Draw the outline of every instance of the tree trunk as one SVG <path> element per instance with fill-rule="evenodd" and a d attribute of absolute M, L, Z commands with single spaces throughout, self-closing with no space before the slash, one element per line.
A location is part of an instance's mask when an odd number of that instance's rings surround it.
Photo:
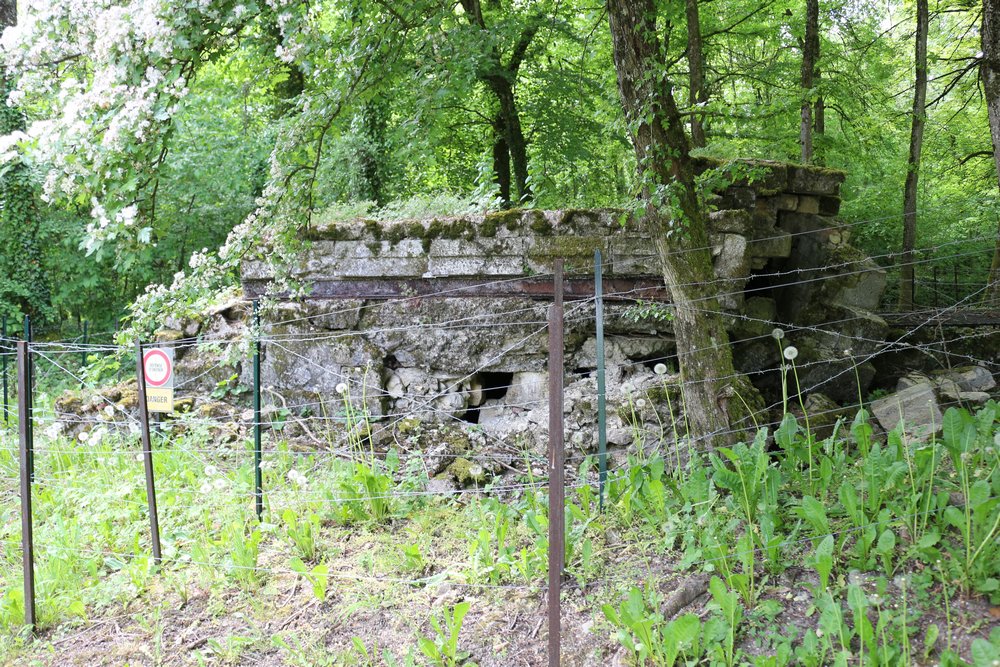
<path fill-rule="evenodd" d="M 388 121 L 388 113 L 385 100 L 375 99 L 364 103 L 360 112 L 361 120 L 360 132 L 362 141 L 356 153 L 359 177 L 355 195 L 358 199 L 372 201 L 381 208 L 386 202 L 385 186 L 389 181 L 386 174 L 386 132 Z"/>
<path fill-rule="evenodd" d="M 1000 187 L 1000 0 L 983 0 L 983 13 L 981 35 L 983 56 L 980 62 L 980 69 L 987 106 L 996 175 Z M 998 235 L 989 277 L 989 284 L 985 297 L 988 302 L 1000 306 L 1000 228 L 998 228 Z"/>
<path fill-rule="evenodd" d="M 917 26 L 915 36 L 915 79 L 909 152 L 904 190 L 902 262 L 898 306 L 901 311 L 912 310 L 914 289 L 914 250 L 916 241 L 918 184 L 925 116 L 927 81 L 928 0 L 917 0 Z"/>
<path fill-rule="evenodd" d="M 516 189 L 517 203 L 523 203 L 531 199 L 532 195 L 528 180 L 527 141 L 523 133 L 514 90 L 520 66 L 538 30 L 539 23 L 536 17 L 526 22 L 513 48 L 507 64 L 502 63 L 500 52 L 494 46 L 487 52 L 477 76 L 493 93 L 497 100 L 499 108 L 494 125 L 493 159 L 496 179 L 501 191 L 501 198 L 507 206 L 511 203 L 511 190 L 510 167 L 513 167 L 513 184 Z M 479 28 L 484 33 L 484 43 L 492 43 L 480 0 L 459 0 L 471 24 Z M 505 147 L 509 158 L 502 158 L 498 152 Z M 505 161 L 508 169 L 502 172 Z M 506 196 L 503 190 L 506 180 Z"/>
<path fill-rule="evenodd" d="M 698 148 L 706 145 L 702 116 L 694 112 L 699 105 L 707 101 L 708 97 L 704 87 L 704 60 L 698 4 L 698 0 L 686 0 L 686 17 L 688 40 L 689 82 L 689 105 L 692 112 L 690 120 L 692 146 Z"/>
<path fill-rule="evenodd" d="M 673 299 L 674 317 L 673 324 L 681 369 L 688 381 L 684 387 L 690 435 L 702 446 L 713 447 L 737 441 L 748 426 L 749 415 L 740 399 L 751 405 L 758 403 L 756 391 L 743 377 L 735 373 L 728 337 L 711 282 L 714 278 L 705 207 L 699 197 L 683 123 L 673 96 L 671 83 L 662 76 L 665 69 L 656 33 L 656 12 L 653 0 L 608 0 L 607 6 L 619 90 L 641 174 L 646 181 L 669 187 L 679 203 L 673 212 L 659 210 L 643 192 L 648 202 L 642 221 L 655 241 L 665 281 Z"/>
<path fill-rule="evenodd" d="M 821 94 L 818 94 L 816 100 L 813 113 L 814 115 L 813 127 L 816 135 L 823 135 L 825 132 L 825 103 Z M 819 87 L 821 83 L 821 72 L 817 66 L 814 76 L 814 85 Z"/>
<path fill-rule="evenodd" d="M 801 108 L 800 137 L 801 161 L 805 164 L 811 163 L 813 159 L 813 140 L 812 133 L 813 127 L 811 93 L 814 86 L 814 76 L 819 56 L 818 12 L 818 0 L 806 0 L 806 21 L 801 72 L 801 85 L 803 97 Z"/>
<path fill-rule="evenodd" d="M 528 172 L 527 143 L 522 130 L 519 112 L 517 107 L 512 84 L 505 76 L 490 77 L 489 83 L 499 103 L 499 116 L 503 119 L 504 138 L 508 147 L 513 174 L 513 184 L 516 189 L 517 203 L 521 203 L 531 198 L 531 191 L 528 182 Z"/>
<path fill-rule="evenodd" d="M 494 143 L 493 148 L 493 169 L 495 180 L 497 184 L 501 201 L 504 208 L 510 207 L 511 199 L 510 153 L 506 139 L 506 129 L 502 115 L 498 113 L 493 120 Z"/>
<path fill-rule="evenodd" d="M 295 99 L 304 91 L 305 83 L 305 77 L 300 67 L 296 64 L 281 61 L 280 68 L 284 70 L 286 77 L 276 82 L 273 87 L 276 102 L 273 112 L 273 117 L 278 120 L 293 111 Z M 283 37 L 275 16 L 265 23 L 265 44 L 273 55 L 275 49 L 283 44 Z"/>
<path fill-rule="evenodd" d="M 49 286 L 43 267 L 43 257 L 39 241 L 40 221 L 36 205 L 35 192 L 28 166 L 17 158 L 0 177 L 0 249 L 0 274 L 4 279 L 0 288 L 0 312 L 12 316 L 28 313 L 36 323 L 42 323 L 54 315 L 51 308 Z M 7 103 L 13 83 L 3 71 L 0 76 L 0 136 L 25 130 L 25 120 L 21 110 Z M 17 4 L 15 0 L 0 0 L 0 32 L 17 24 Z"/>

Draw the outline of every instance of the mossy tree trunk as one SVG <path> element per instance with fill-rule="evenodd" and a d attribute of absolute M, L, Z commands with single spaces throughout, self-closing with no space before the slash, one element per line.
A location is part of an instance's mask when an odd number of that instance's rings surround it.
<path fill-rule="evenodd" d="M 736 442 L 751 424 L 746 405 L 760 405 L 759 395 L 745 377 L 735 372 L 729 340 L 716 295 L 706 211 L 695 181 L 694 166 L 689 155 L 689 144 L 664 63 L 663 47 L 658 38 L 654 0 L 608 0 L 607 6 L 620 94 L 642 178 L 646 203 L 642 221 L 656 243 L 665 282 L 672 295 L 674 310 L 674 328 L 680 365 L 685 379 L 685 403 L 692 436 L 705 448 Z M 656 205 L 662 191 L 671 205 Z"/>

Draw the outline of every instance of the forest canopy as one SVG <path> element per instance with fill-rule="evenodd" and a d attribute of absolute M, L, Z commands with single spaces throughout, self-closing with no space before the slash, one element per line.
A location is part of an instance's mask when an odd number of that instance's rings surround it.
<path fill-rule="evenodd" d="M 296 229 L 323 219 L 351 216 L 406 216 L 511 207 L 633 207 L 642 184 L 619 91 L 607 10 L 601 3 L 487 0 L 393 2 L 173 0 L 48 0 L 12 11 L 14 2 L 5 2 L 2 46 L 6 61 L 1 236 L 5 249 L 0 281 L 0 312 L 12 319 L 28 312 L 47 328 L 75 331 L 83 320 L 110 329 L 129 313 L 141 322 L 163 310 L 197 309 L 206 297 L 237 282 L 237 263 L 244 257 L 265 253 L 278 264 L 290 260 Z M 888 267 L 898 262 L 903 245 L 904 182 L 912 167 L 915 65 L 921 7 L 926 9 L 926 89 L 916 202 L 915 251 L 952 280 L 958 297 L 982 289 L 988 280 L 1000 203 L 988 115 L 983 29 L 990 2 L 914 2 L 692 0 L 654 3 L 660 80 L 670 82 L 695 155 L 805 161 L 847 171 L 842 216 L 858 242 Z"/>

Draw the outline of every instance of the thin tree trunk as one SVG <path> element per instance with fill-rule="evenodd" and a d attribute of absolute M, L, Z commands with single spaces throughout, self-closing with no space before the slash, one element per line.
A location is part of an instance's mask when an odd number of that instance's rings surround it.
<path fill-rule="evenodd" d="M 498 152 L 503 146 L 496 138 L 502 129 L 502 138 L 509 155 L 508 165 L 513 171 L 513 185 L 516 190 L 517 203 L 523 203 L 533 198 L 529 183 L 527 141 L 523 132 L 514 89 L 520 66 L 539 28 L 537 17 L 529 20 L 522 30 L 513 48 L 507 64 L 503 64 L 500 54 L 494 46 L 487 53 L 478 75 L 496 97 L 499 107 L 494 127 L 495 136 L 493 148 L 494 167 L 503 168 L 503 160 L 499 158 Z M 480 0 L 459 0 L 471 24 L 479 28 L 485 37 L 489 36 Z M 501 191 L 501 197 L 507 205 L 511 203 L 511 183 L 509 171 L 503 174 L 498 171 L 495 176 Z M 507 180 L 507 195 L 503 193 L 503 180 Z"/>
<path fill-rule="evenodd" d="M 927 79 L 928 0 L 917 0 L 917 27 L 915 37 L 915 79 L 909 152 L 904 190 L 902 262 L 898 306 L 901 311 L 913 309 L 914 277 L 914 250 L 916 242 L 918 184 L 925 116 Z"/>
<path fill-rule="evenodd" d="M 803 99 L 801 106 L 800 139 L 801 161 L 805 164 L 811 163 L 813 159 L 813 138 L 812 133 L 813 127 L 811 93 L 814 86 L 814 76 L 819 56 L 818 13 L 818 0 L 806 0 L 806 27 L 803 45 L 803 54 L 801 70 L 801 84 Z"/>
<path fill-rule="evenodd" d="M 504 136 L 509 152 L 513 175 L 513 183 L 517 196 L 517 203 L 522 203 L 532 197 L 528 179 L 527 143 L 523 133 L 512 84 L 504 77 L 491 77 L 490 86 L 498 100 L 500 107 L 499 114 L 503 120 Z"/>
<path fill-rule="evenodd" d="M 689 104 L 692 112 L 690 120 L 692 146 L 698 148 L 706 145 L 702 116 L 693 112 L 699 105 L 705 103 L 708 98 L 704 85 L 704 58 L 698 4 L 698 0 L 686 0 L 686 17 L 688 40 L 689 84 Z"/>
<path fill-rule="evenodd" d="M 816 135 L 821 135 L 825 134 L 825 103 L 822 95 L 817 95 L 813 113 L 814 117 L 813 127 Z M 821 70 L 817 67 L 814 76 L 814 86 L 819 87 L 821 83 Z"/>
<path fill-rule="evenodd" d="M 712 284 L 714 276 L 707 226 L 707 214 L 697 192 L 685 129 L 668 81 L 661 78 L 664 67 L 656 34 L 656 12 L 653 0 L 607 0 L 607 8 L 619 89 L 640 171 L 673 191 L 679 203 L 675 211 L 667 212 L 648 202 L 642 221 L 656 243 L 665 282 L 671 293 L 674 311 L 673 324 L 681 368 L 689 383 L 684 386 L 690 435 L 702 446 L 714 447 L 739 440 L 749 416 L 740 399 L 751 405 L 758 403 L 756 391 L 743 377 L 735 373 L 728 337 Z"/>
<path fill-rule="evenodd" d="M 980 62 L 980 69 L 987 106 L 996 175 L 1000 187 L 1000 0 L 983 0 L 983 13 L 981 35 L 983 56 Z M 1000 226 L 993 259 L 990 271 L 988 288 L 985 297 L 988 302 L 1000 306 Z"/>

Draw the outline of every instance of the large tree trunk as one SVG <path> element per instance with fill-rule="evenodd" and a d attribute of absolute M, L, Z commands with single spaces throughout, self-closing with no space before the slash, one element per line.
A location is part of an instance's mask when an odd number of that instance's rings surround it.
<path fill-rule="evenodd" d="M 928 0 L 917 0 L 917 26 L 915 36 L 915 79 L 909 152 L 904 189 L 902 262 L 898 306 L 901 311 L 913 309 L 914 279 L 914 250 L 916 242 L 918 185 L 923 135 L 925 122 L 927 73 Z"/>
<path fill-rule="evenodd" d="M 683 123 L 671 91 L 671 83 L 663 77 L 664 66 L 656 29 L 656 12 L 653 0 L 608 0 L 607 5 L 619 89 L 640 171 L 650 181 L 669 187 L 678 199 L 676 211 L 663 211 L 648 202 L 642 221 L 655 241 L 666 285 L 673 296 L 674 326 L 680 367 L 687 381 L 684 387 L 690 435 L 703 446 L 714 447 L 740 439 L 749 417 L 741 399 L 752 405 L 757 403 L 755 389 L 735 371 L 728 337 L 712 285 L 714 277 L 705 209 L 699 197 Z M 650 192 L 643 192 L 648 201 Z"/>
<path fill-rule="evenodd" d="M 5 315 L 29 314 L 36 322 L 42 322 L 52 316 L 49 290 L 43 266 L 41 249 L 39 241 L 40 223 L 30 171 L 22 161 L 16 159 L 0 177 L 0 249 L 0 274 L 4 279 L 0 285 L 0 310 Z M 3 70 L 0 78 L 0 136 L 25 130 L 25 119 L 19 108 L 7 104 L 13 83 Z M 0 0 L 0 31 L 17 24 L 17 0 Z"/>
<path fill-rule="evenodd" d="M 983 0 L 983 14 L 981 34 L 983 56 L 980 62 L 980 70 L 987 104 L 988 114 L 998 186 L 1000 186 L 1000 0 Z M 989 302 L 1000 306 L 1000 228 L 998 228 L 998 235 L 989 278 L 990 282 L 985 297 Z"/>
<path fill-rule="evenodd" d="M 691 131 L 691 142 L 693 147 L 704 147 L 706 143 L 702 116 L 694 112 L 700 105 L 707 101 L 708 97 L 704 85 L 704 57 L 699 15 L 698 0 L 686 0 L 686 17 L 688 40 L 687 48 L 689 67 L 689 105 L 691 109 L 690 123 Z"/>
<path fill-rule="evenodd" d="M 801 161 L 805 164 L 811 163 L 813 159 L 813 138 L 812 133 L 813 127 L 811 93 L 814 86 L 814 76 L 819 58 L 818 5 L 818 0 L 806 0 L 806 19 L 801 72 L 801 85 L 803 97 L 801 106 L 800 139 Z"/>

